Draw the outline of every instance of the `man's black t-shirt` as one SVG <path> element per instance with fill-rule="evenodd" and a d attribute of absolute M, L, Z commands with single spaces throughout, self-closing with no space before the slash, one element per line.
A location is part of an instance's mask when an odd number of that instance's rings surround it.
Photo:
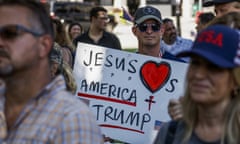
<path fill-rule="evenodd" d="M 103 35 L 98 42 L 99 43 L 96 43 L 90 38 L 88 34 L 89 34 L 89 31 L 86 32 L 79 36 L 74 40 L 74 45 L 77 46 L 77 43 L 80 42 L 91 44 L 102 46 L 109 48 L 121 50 L 121 45 L 119 39 L 113 34 L 105 31 L 104 30 Z"/>

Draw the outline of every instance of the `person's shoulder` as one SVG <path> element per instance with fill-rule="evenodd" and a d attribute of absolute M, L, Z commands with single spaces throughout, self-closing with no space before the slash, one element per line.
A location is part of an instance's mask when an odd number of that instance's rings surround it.
<path fill-rule="evenodd" d="M 105 31 L 104 32 L 103 34 L 108 37 L 118 38 L 117 37 L 114 33 L 113 33 Z"/>
<path fill-rule="evenodd" d="M 84 42 L 88 40 L 89 39 L 88 32 L 89 31 L 85 32 L 82 34 L 78 36 L 73 40 L 73 43 L 76 47 L 77 45 L 77 43 L 80 42 Z"/>
<path fill-rule="evenodd" d="M 67 53 L 71 53 L 71 49 L 70 46 L 65 45 L 61 47 L 61 49 L 62 51 Z"/>
<path fill-rule="evenodd" d="M 59 109 L 60 110 L 64 113 L 66 114 L 73 113 L 78 113 L 80 111 L 89 111 L 88 107 L 85 102 L 84 103 L 81 99 L 74 95 L 70 92 L 66 90 L 62 90 L 58 92 L 54 95 L 56 96 L 53 96 L 55 102 L 56 101 L 58 103 Z"/>
<path fill-rule="evenodd" d="M 158 132 L 153 144 L 165 144 L 165 142 L 167 135 L 170 124 L 172 121 L 168 121 L 170 122 L 166 122 L 162 124 L 161 125 L 161 126 Z"/>
<path fill-rule="evenodd" d="M 55 122 L 58 129 L 65 137 L 69 137 L 70 138 L 74 133 L 74 135 L 79 138 L 74 142 L 77 143 L 99 143 L 102 139 L 101 131 L 99 126 L 97 124 L 95 115 L 93 114 L 87 104 L 83 102 L 80 98 L 65 90 L 62 90 L 57 93 L 54 98 L 56 104 L 58 105 L 55 108 L 54 114 L 58 116 L 58 123 Z M 89 135 L 90 136 L 84 137 L 82 135 L 82 131 L 83 129 L 87 131 Z M 68 139 L 68 143 L 71 143 L 71 139 Z M 54 140 L 59 142 L 58 139 Z M 61 139 L 60 137 L 57 138 Z"/>
<path fill-rule="evenodd" d="M 79 98 L 78 100 L 78 97 L 73 94 L 65 89 L 63 90 L 61 90 L 57 92 L 56 93 L 54 96 L 54 97 L 56 100 L 57 101 L 63 102 L 65 106 L 66 104 L 67 106 L 71 104 L 75 105 L 76 103 L 76 105 L 82 102 Z"/>
<path fill-rule="evenodd" d="M 168 52 L 166 50 L 162 56 L 162 58 L 164 58 L 170 60 L 181 62 L 186 63 L 185 61 Z"/>
<path fill-rule="evenodd" d="M 184 122 L 180 120 L 181 121 L 172 121 L 174 120 L 167 122 L 163 124 L 162 125 L 155 139 L 154 144 L 171 144 L 176 142 L 180 143 L 178 142 L 182 141 L 183 136 L 184 132 L 185 126 Z"/>
<path fill-rule="evenodd" d="M 76 37 L 75 40 L 80 40 L 84 38 L 88 37 L 88 31 L 87 31 L 82 34 Z"/>
<path fill-rule="evenodd" d="M 184 42 L 185 43 L 193 43 L 193 40 L 186 38 L 182 37 L 178 37 L 177 40 L 180 41 Z"/>

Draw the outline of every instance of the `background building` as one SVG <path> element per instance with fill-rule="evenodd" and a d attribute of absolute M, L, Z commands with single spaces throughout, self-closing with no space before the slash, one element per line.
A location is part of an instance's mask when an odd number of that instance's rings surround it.
<path fill-rule="evenodd" d="M 212 8 L 202 8 L 202 0 L 40 0 L 43 2 L 48 4 L 51 13 L 55 16 L 59 17 L 63 22 L 68 23 L 72 21 L 79 21 L 84 27 L 86 31 L 89 25 L 89 10 L 94 6 L 99 5 L 103 6 L 107 9 L 112 22 L 109 26 L 108 30 L 116 33 L 122 43 L 124 48 L 136 47 L 137 43 L 135 37 L 131 33 L 131 23 L 123 22 L 120 17 L 122 14 L 122 8 L 126 9 L 130 14 L 134 14 L 137 8 L 148 5 L 154 6 L 160 10 L 163 18 L 167 17 L 173 19 L 179 31 L 180 35 L 186 38 L 194 39 L 196 31 L 195 30 L 195 16 L 198 11 L 212 11 Z M 129 37 L 131 37 L 132 43 L 127 46 L 125 40 L 129 42 Z M 128 39 L 124 38 L 128 36 Z"/>

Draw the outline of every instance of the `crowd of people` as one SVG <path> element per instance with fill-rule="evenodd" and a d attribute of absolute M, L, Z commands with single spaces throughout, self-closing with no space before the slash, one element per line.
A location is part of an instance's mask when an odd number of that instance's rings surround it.
<path fill-rule="evenodd" d="M 81 42 L 118 50 L 122 50 L 121 43 L 116 35 L 105 30 L 109 21 L 108 12 L 104 7 L 98 6 L 91 9 L 89 29 L 84 30 L 80 22 L 74 22 L 65 26 L 60 20 L 50 16 L 46 8 L 39 2 L 32 0 L 2 0 L 0 4 L 0 127 L 0 143 L 24 143 L 69 143 L 92 144 L 101 144 L 105 142 L 115 142 L 111 138 L 105 137 L 97 123 L 96 119 L 87 105 L 75 96 L 77 85 L 73 75 L 74 64 L 78 42 Z M 136 37 L 138 41 L 137 53 L 154 57 L 167 59 L 189 64 L 186 76 L 186 86 L 184 95 L 177 99 L 171 99 L 167 110 L 172 120 L 163 124 L 154 140 L 154 144 L 235 144 L 240 143 L 240 29 L 240 0 L 213 0 L 204 2 L 204 7 L 214 6 L 215 15 L 211 13 L 202 13 L 199 17 L 196 28 L 198 34 L 194 41 L 179 36 L 173 20 L 161 15 L 161 10 L 151 6 L 146 6 L 138 8 L 133 16 L 132 32 Z"/>

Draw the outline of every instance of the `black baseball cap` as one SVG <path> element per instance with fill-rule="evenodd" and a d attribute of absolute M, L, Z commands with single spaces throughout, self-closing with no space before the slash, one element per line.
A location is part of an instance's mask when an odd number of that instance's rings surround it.
<path fill-rule="evenodd" d="M 233 2 L 240 2 L 240 0 L 205 0 L 203 4 L 204 7 L 214 6 L 215 5 L 228 3 Z"/>
<path fill-rule="evenodd" d="M 138 8 L 134 16 L 134 23 L 139 24 L 143 22 L 148 19 L 153 19 L 159 22 L 160 23 L 162 23 L 162 19 L 161 14 L 159 10 L 151 6 L 146 6 L 144 7 Z"/>

